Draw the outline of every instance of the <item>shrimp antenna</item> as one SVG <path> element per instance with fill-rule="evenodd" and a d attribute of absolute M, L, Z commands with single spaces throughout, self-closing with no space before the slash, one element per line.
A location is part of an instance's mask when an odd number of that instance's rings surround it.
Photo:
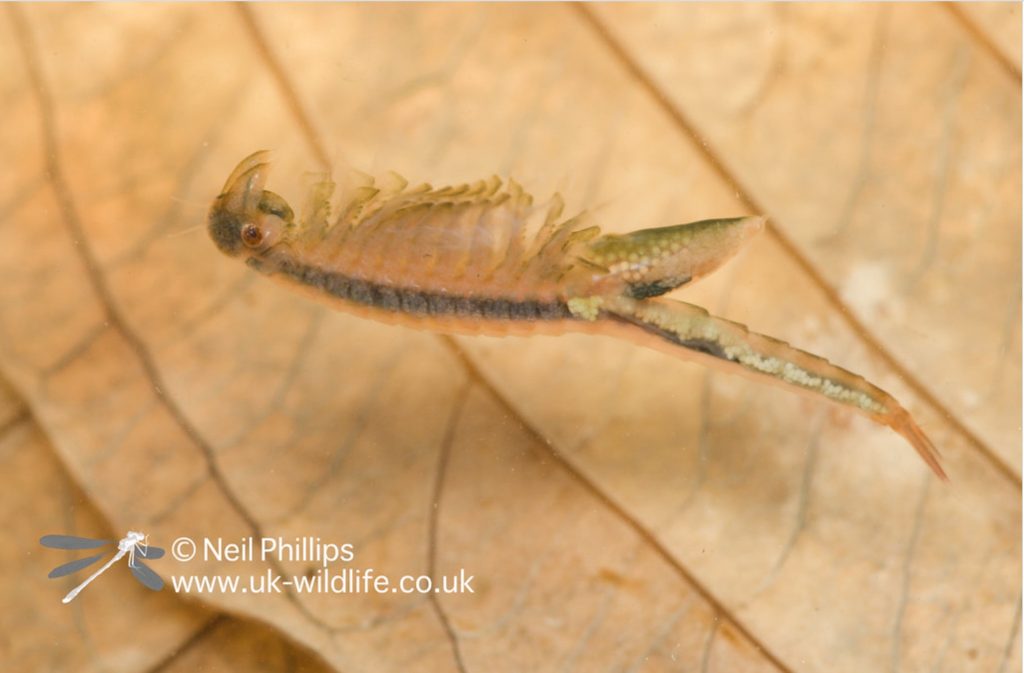
<path fill-rule="evenodd" d="M 169 238 L 176 237 L 191 233 L 197 230 L 205 228 L 206 224 L 199 224 L 177 231 L 173 231 L 165 234 L 164 238 Z"/>
<path fill-rule="evenodd" d="M 243 175 L 260 164 L 267 163 L 269 160 L 270 154 L 269 150 L 260 150 L 251 154 L 241 161 L 227 179 L 220 193 L 225 192 Z"/>

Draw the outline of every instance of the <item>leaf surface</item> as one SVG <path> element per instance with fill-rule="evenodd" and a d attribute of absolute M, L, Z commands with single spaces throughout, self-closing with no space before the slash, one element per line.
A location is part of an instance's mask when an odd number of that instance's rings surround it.
<path fill-rule="evenodd" d="M 1019 289 L 1019 237 L 1020 196 L 1001 181 L 976 193 L 952 178 L 943 213 L 974 212 L 977 242 L 954 282 L 927 268 L 919 285 L 866 307 L 850 300 L 920 262 L 899 237 L 878 236 L 868 212 L 851 219 L 844 241 L 814 248 L 816 212 L 835 212 L 835 194 L 796 189 L 831 168 L 790 118 L 801 95 L 863 65 L 861 43 L 848 37 L 848 61 L 785 71 L 781 110 L 765 122 L 760 103 L 735 121 L 762 45 L 749 8 L 572 9 L 558 6 L 91 6 L 14 8 L 6 16 L 4 88 L 13 104 L 0 141 L 20 169 L 0 184 L 0 367 L 42 426 L 74 480 L 115 530 L 139 525 L 164 547 L 176 538 L 315 537 L 354 545 L 353 567 L 389 576 L 473 574 L 472 594 L 209 594 L 192 597 L 207 607 L 256 619 L 341 671 L 702 670 L 1012 670 L 1020 612 L 1020 480 L 1011 462 L 1013 380 L 1019 380 L 1019 336 L 1006 316 Z M 943 451 L 953 483 L 936 483 L 900 438 L 857 417 L 623 343 L 598 337 L 449 338 L 360 321 L 288 292 L 218 254 L 202 229 L 206 206 L 239 158 L 263 146 L 276 149 L 272 189 L 299 203 L 305 173 L 335 162 L 441 184 L 509 173 L 540 197 L 559 189 L 572 209 L 589 208 L 608 231 L 619 231 L 750 212 L 750 193 L 767 206 L 781 235 L 763 237 L 722 271 L 679 296 L 860 371 L 904 400 Z M 1008 324 L 1005 373 L 982 411 L 951 404 L 958 392 L 997 375 L 996 358 L 987 351 L 976 372 L 936 367 L 970 350 L 959 323 L 936 338 L 934 324 L 948 305 L 965 306 L 988 339 Z M 925 9 L 893 8 L 889 22 L 908 22 L 968 50 L 964 92 L 1020 113 L 1020 101 L 957 25 L 932 18 Z M 818 43 L 790 37 L 812 63 L 848 25 L 869 36 L 881 9 L 846 7 L 793 21 Z M 160 574 L 315 574 L 316 564 L 286 560 L 176 562 L 167 557 L 152 563 Z M 1019 164 L 1019 138 L 998 152 L 964 126 L 956 148 L 981 146 L 978 171 Z M 928 171 L 893 152 L 894 176 L 876 188 L 912 192 Z M 718 60 L 658 31 L 691 21 L 695 37 L 721 46 Z M 932 63 L 908 61 L 940 108 L 948 83 Z M 886 248 L 879 277 L 854 272 L 872 258 L 864 239 Z M 957 244 L 954 222 L 942 220 L 935 259 Z M 992 278 L 1002 279 L 989 307 L 973 299 Z M 831 101 L 806 117 L 820 128 L 837 106 Z M 787 155 L 766 170 L 772 142 Z M 921 125 L 918 142 L 931 146 L 933 127 Z M 679 104 L 697 125 L 680 125 Z M 916 200 L 897 202 L 919 216 Z"/>

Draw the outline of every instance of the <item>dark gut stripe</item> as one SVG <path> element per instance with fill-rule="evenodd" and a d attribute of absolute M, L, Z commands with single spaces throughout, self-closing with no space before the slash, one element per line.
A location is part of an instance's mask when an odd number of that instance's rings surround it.
<path fill-rule="evenodd" d="M 326 271 L 317 267 L 289 262 L 266 264 L 258 258 L 254 257 L 246 261 L 250 266 L 265 272 L 279 272 L 304 285 L 319 289 L 332 296 L 358 304 L 389 311 L 426 316 L 454 316 L 500 320 L 562 320 L 575 318 L 564 302 L 519 301 L 500 298 L 458 296 L 409 288 L 401 288 L 353 278 L 337 272 Z"/>
<path fill-rule="evenodd" d="M 670 342 L 681 346 L 687 349 L 703 353 L 726 361 L 735 362 L 716 341 L 703 339 L 683 339 L 678 334 L 636 318 L 614 314 L 611 319 L 632 324 L 646 331 L 654 334 Z"/>
<path fill-rule="evenodd" d="M 614 320 L 631 324 L 668 341 L 693 351 L 700 352 L 724 361 L 735 363 L 749 370 L 768 376 L 775 376 L 751 367 L 728 355 L 720 343 L 709 339 L 684 339 L 675 333 L 634 317 L 615 314 L 609 316 Z M 813 373 L 801 367 L 802 371 L 822 381 L 826 381 L 841 389 L 848 390 L 856 390 L 845 383 L 836 379 Z M 820 388 L 789 381 L 792 385 L 821 392 Z"/>

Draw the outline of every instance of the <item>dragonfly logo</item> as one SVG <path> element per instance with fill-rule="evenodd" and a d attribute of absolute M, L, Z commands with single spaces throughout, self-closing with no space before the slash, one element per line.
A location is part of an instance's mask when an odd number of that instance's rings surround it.
<path fill-rule="evenodd" d="M 108 561 L 67 594 L 61 601 L 66 604 L 73 600 L 84 588 L 121 559 L 128 555 L 128 565 L 133 576 L 142 584 L 151 590 L 158 591 L 164 587 L 164 581 L 139 559 L 159 559 L 166 552 L 161 548 L 149 545 L 147 536 L 140 532 L 130 531 L 117 543 L 117 551 Z M 64 535 L 45 535 L 39 541 L 45 547 L 64 550 L 87 550 L 96 549 L 112 544 L 113 540 L 104 540 Z M 105 551 L 93 556 L 72 561 L 54 568 L 47 576 L 52 579 L 66 576 L 88 567 L 97 562 L 106 555 Z"/>

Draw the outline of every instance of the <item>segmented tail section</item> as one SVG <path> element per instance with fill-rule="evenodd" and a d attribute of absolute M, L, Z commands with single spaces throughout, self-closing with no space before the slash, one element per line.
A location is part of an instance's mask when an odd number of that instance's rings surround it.
<path fill-rule="evenodd" d="M 941 478 L 946 479 L 934 446 L 904 408 L 890 395 L 861 377 L 820 357 L 794 347 L 783 341 L 750 331 L 746 326 L 711 315 L 701 307 L 666 299 L 633 300 L 626 298 L 605 305 L 609 318 L 620 326 L 621 334 L 639 343 L 681 357 L 699 360 L 722 369 L 770 382 L 851 408 L 894 430 L 908 440 L 929 467 Z"/>
<path fill-rule="evenodd" d="M 907 410 L 896 404 L 896 408 L 891 410 L 885 417 L 877 419 L 905 438 L 913 447 L 919 455 L 939 478 L 948 481 L 948 477 L 941 466 L 939 452 L 935 446 L 913 419 Z"/>

